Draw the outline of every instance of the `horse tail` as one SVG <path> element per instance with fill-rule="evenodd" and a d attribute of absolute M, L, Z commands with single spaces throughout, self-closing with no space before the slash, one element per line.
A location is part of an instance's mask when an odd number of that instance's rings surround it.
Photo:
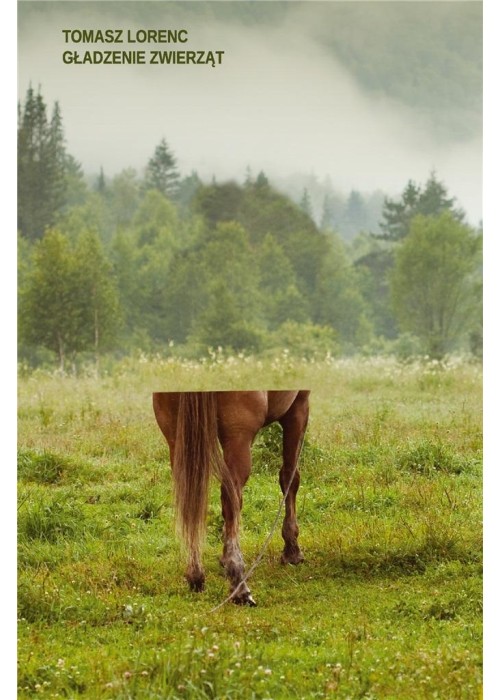
<path fill-rule="evenodd" d="M 236 503 L 236 492 L 218 442 L 217 417 L 217 397 L 215 392 L 182 392 L 180 396 L 177 423 L 173 470 L 177 523 L 181 534 L 186 544 L 191 550 L 199 547 L 205 533 L 210 473 L 215 474 L 221 482 L 225 484 L 229 491 L 231 500 Z"/>

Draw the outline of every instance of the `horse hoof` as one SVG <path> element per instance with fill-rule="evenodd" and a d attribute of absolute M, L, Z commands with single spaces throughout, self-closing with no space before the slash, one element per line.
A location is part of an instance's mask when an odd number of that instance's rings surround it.
<path fill-rule="evenodd" d="M 232 598 L 233 601 L 236 605 L 252 607 L 256 607 L 257 604 L 250 593 L 246 593 Z"/>
<path fill-rule="evenodd" d="M 283 552 L 281 559 L 281 564 L 287 564 L 298 565 L 304 561 L 304 557 L 301 551 L 299 550 L 294 552 Z"/>
<path fill-rule="evenodd" d="M 197 578 L 192 580 L 188 579 L 188 583 L 191 591 L 193 592 L 197 592 L 198 593 L 204 591 L 204 587 L 205 587 L 203 578 Z"/>

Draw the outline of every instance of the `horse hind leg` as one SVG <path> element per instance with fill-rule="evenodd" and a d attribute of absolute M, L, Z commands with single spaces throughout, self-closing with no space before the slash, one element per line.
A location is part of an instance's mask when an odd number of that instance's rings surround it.
<path fill-rule="evenodd" d="M 236 604 L 254 606 L 256 605 L 249 588 L 244 579 L 245 571 L 244 562 L 239 543 L 239 523 L 242 504 L 242 490 L 251 472 L 251 454 L 250 450 L 251 438 L 247 441 L 228 442 L 223 446 L 224 458 L 230 475 L 236 488 L 238 504 L 236 513 L 228 496 L 227 488 L 223 483 L 221 489 L 222 512 L 224 519 L 223 542 L 224 542 L 221 562 L 230 581 L 232 601 Z"/>
<path fill-rule="evenodd" d="M 300 473 L 298 467 L 298 461 L 308 419 L 308 401 L 307 396 L 303 397 L 299 394 L 295 402 L 280 422 L 283 429 L 283 463 L 279 477 L 281 489 L 284 495 L 288 489 L 285 504 L 285 515 L 282 528 L 282 535 L 284 542 L 284 547 L 281 559 L 282 563 L 295 565 L 300 563 L 305 559 L 298 543 L 299 530 L 296 513 L 296 497 L 300 482 Z"/>

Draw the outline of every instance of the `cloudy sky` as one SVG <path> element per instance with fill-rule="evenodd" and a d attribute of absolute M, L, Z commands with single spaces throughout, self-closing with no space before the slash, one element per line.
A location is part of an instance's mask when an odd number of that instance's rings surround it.
<path fill-rule="evenodd" d="M 318 37 L 318 26 L 328 33 L 326 3 L 298 3 L 280 19 L 264 23 L 241 23 L 197 11 L 193 2 L 189 14 L 173 2 L 150 3 L 146 19 L 132 3 L 38 2 L 19 3 L 18 76 L 19 94 L 21 101 L 29 84 L 40 89 L 49 106 L 58 99 L 62 110 L 68 149 L 90 174 L 102 167 L 109 176 L 128 166 L 141 170 L 163 136 L 176 154 L 183 175 L 194 169 L 203 177 L 242 179 L 248 165 L 255 173 L 262 169 L 271 177 L 313 173 L 320 179 L 329 176 L 335 188 L 347 193 L 352 189 L 367 192 L 379 189 L 397 195 L 410 178 L 422 183 L 434 169 L 466 211 L 472 224 L 481 219 L 481 133 L 474 133 L 460 140 L 439 139 L 419 113 L 388 97 L 367 93 Z M 106 50 L 112 48 L 219 50 L 225 52 L 221 65 L 135 66 L 63 65 L 62 51 Z M 62 29 L 136 29 L 186 27 L 190 37 L 187 45 L 151 46 L 65 44 Z"/>

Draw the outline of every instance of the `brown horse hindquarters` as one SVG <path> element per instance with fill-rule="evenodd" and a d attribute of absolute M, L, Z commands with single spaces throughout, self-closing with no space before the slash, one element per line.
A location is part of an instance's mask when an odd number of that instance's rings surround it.
<path fill-rule="evenodd" d="M 245 580 L 243 559 L 239 543 L 239 524 L 243 488 L 251 472 L 251 445 L 258 431 L 265 425 L 279 420 L 283 429 L 283 463 L 280 473 L 280 486 L 286 497 L 286 509 L 282 532 L 285 544 L 282 559 L 284 563 L 296 564 L 304 559 L 297 542 L 298 532 L 295 504 L 300 478 L 296 467 L 308 419 L 308 391 L 230 391 L 215 392 L 155 393 L 153 399 L 154 410 L 159 425 L 169 445 L 174 478 L 178 517 L 189 552 L 187 579 L 193 590 L 202 590 L 204 582 L 200 551 L 201 532 L 205 521 L 209 470 L 214 470 L 221 482 L 221 496 L 224 521 L 224 546 L 221 561 L 231 582 L 231 592 L 234 603 L 255 605 Z M 223 461 L 217 449 L 217 436 L 222 447 Z"/>

